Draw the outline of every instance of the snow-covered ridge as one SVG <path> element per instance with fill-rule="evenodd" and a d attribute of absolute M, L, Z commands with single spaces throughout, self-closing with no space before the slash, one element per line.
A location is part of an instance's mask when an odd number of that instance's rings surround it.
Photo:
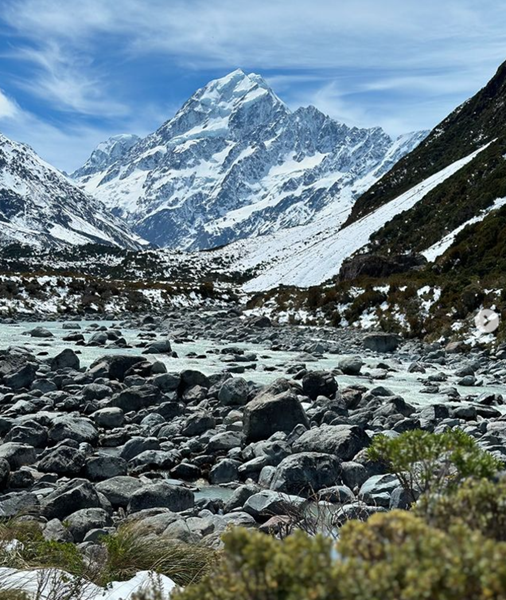
<path fill-rule="evenodd" d="M 90 243 L 98 243 L 129 248 L 140 248 L 144 243 L 139 236 L 129 231 L 127 226 L 113 217 L 99 201 L 85 194 L 75 184 L 56 169 L 41 159 L 29 146 L 12 141 L 0 134 L 0 220 L 2 226 L 0 232 L 0 244 L 16 242 L 37 245 L 80 245 Z"/>
<path fill-rule="evenodd" d="M 85 190 L 101 200 L 116 214 L 124 217 L 136 232 L 157 245 L 190 250 L 213 247 L 314 222 L 323 215 L 347 210 L 356 197 L 379 178 L 426 136 L 425 132 L 409 134 L 394 141 L 380 128 L 360 129 L 340 124 L 313 107 L 301 108 L 293 112 L 280 100 L 261 76 L 237 70 L 225 77 L 211 82 L 196 92 L 175 115 L 155 132 L 123 151 L 111 163 L 112 152 L 102 162 L 102 151 L 119 143 L 113 139 L 96 149 L 85 166 L 73 175 Z"/>

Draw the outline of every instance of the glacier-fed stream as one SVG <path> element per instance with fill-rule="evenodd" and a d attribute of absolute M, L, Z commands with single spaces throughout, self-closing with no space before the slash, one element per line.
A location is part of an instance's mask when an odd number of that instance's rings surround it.
<path fill-rule="evenodd" d="M 267 344 L 208 339 L 196 339 L 180 342 L 171 340 L 171 346 L 177 357 L 164 354 L 145 354 L 146 358 L 152 361 L 158 360 L 164 362 L 169 372 L 179 372 L 186 369 L 198 370 L 208 375 L 228 370 L 260 385 L 268 384 L 281 377 L 290 377 L 286 372 L 290 366 L 304 364 L 308 370 L 336 370 L 341 359 L 357 354 L 337 353 L 317 355 L 291 351 L 271 349 Z M 65 321 L 20 322 L 12 324 L 0 324 L 0 351 L 13 346 L 25 347 L 41 358 L 51 358 L 66 348 L 72 348 L 79 356 L 82 367 L 87 367 L 97 359 L 105 355 L 121 354 L 138 355 L 144 352 L 142 347 L 134 347 L 141 343 L 146 332 L 139 328 L 132 328 L 116 321 L 78 321 L 80 329 L 72 330 L 63 328 Z M 340 388 L 358 384 L 371 388 L 382 385 L 412 404 L 423 405 L 450 401 L 448 397 L 438 393 L 432 394 L 423 392 L 422 374 L 407 372 L 411 363 L 408 355 L 398 354 L 379 357 L 361 356 L 364 364 L 360 376 L 335 374 Z M 448 373 L 447 385 L 456 389 L 463 400 L 468 396 L 476 397 L 485 393 L 506 395 L 506 385 L 498 382 L 485 381 L 481 384 L 470 387 L 458 385 L 459 377 L 452 376 L 451 370 L 441 366 L 440 371 Z M 102 327 L 118 330 L 129 345 L 125 348 L 86 345 L 94 334 Z M 236 362 L 223 351 L 232 346 L 255 356 L 256 360 Z M 48 338 L 32 338 L 26 333 L 37 327 L 42 327 L 50 331 L 54 337 Z M 62 339 L 73 331 L 84 334 L 84 345 Z M 390 369 L 385 378 L 376 376 L 378 365 L 388 365 Z M 246 369 L 240 374 L 234 369 L 241 366 Z M 315 343 L 326 340 L 315 338 Z"/>

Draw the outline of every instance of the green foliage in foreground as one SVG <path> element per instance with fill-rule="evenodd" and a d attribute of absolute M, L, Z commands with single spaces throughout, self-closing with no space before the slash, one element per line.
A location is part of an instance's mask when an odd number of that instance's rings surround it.
<path fill-rule="evenodd" d="M 489 478 L 502 468 L 502 463 L 487 452 L 479 448 L 475 440 L 458 428 L 439 434 L 431 433 L 421 430 L 408 431 L 395 438 L 388 438 L 382 435 L 375 436 L 368 452 L 369 459 L 387 464 L 389 471 L 396 474 L 404 488 L 409 492 L 414 502 L 421 494 L 440 493 L 454 489 L 467 478 Z"/>
<path fill-rule="evenodd" d="M 418 600 L 426 598 L 432 600 L 497 600 L 506 598 L 506 543 L 491 540 L 461 524 L 453 524 L 445 531 L 432 527 L 421 518 L 403 510 L 384 514 L 376 514 L 365 523 L 354 521 L 344 526 L 341 539 L 333 549 L 331 540 L 320 537 L 311 538 L 299 532 L 282 541 L 252 531 L 236 530 L 225 535 L 226 550 L 224 559 L 215 573 L 204 578 L 199 584 L 190 586 L 175 596 L 177 600 Z"/>
<path fill-rule="evenodd" d="M 502 480 L 497 483 L 490 480 L 470 480 L 466 481 L 451 494 L 438 496 L 428 495 L 421 498 L 414 508 L 414 513 L 424 518 L 430 525 L 439 529 L 446 530 L 451 526 L 463 523 L 472 530 L 478 531 L 485 537 L 502 542 L 506 542 L 506 480 Z"/>

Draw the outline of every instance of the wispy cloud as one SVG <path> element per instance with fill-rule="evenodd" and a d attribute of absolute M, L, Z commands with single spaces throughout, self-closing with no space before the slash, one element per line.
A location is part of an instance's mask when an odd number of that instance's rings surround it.
<path fill-rule="evenodd" d="M 423 0 L 356 0 L 349 2 L 330 0 L 255 0 L 122 0 L 118 3 L 101 0 L 3 0 L 0 6 L 0 17 L 12 33 L 10 55 L 31 68 L 30 77 L 10 75 L 13 86 L 53 109 L 65 114 L 59 125 L 65 135 L 86 145 L 98 132 L 117 132 L 132 124 L 142 131 L 154 122 L 148 113 L 161 113 L 168 102 L 161 82 L 177 69 L 197 86 L 205 82 L 202 75 L 219 76 L 237 67 L 265 74 L 276 92 L 293 106 L 312 103 L 334 117 L 362 126 L 381 124 L 392 133 L 432 126 L 450 110 L 487 81 L 504 57 L 504 24 L 506 20 L 506 4 L 492 0 Z M 43 132 L 44 111 L 32 109 Z M 9 111 L 9 104 L 0 97 L 0 116 Z M 42 138 L 49 154 L 56 154 Z M 54 115 L 50 127 L 58 126 Z"/>
<path fill-rule="evenodd" d="M 0 89 L 0 120 L 8 119 L 12 119 L 19 115 L 20 111 L 19 107 L 14 100 L 10 98 Z"/>

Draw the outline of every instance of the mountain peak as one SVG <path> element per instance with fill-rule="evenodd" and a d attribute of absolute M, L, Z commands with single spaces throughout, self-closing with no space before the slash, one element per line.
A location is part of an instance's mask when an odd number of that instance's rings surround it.
<path fill-rule="evenodd" d="M 211 81 L 193 95 L 201 102 L 207 103 L 208 102 L 231 101 L 243 99 L 251 93 L 256 91 L 256 97 L 267 93 L 274 97 L 274 93 L 265 80 L 260 75 L 253 73 L 247 74 L 241 69 L 237 69 L 223 77 Z"/>

